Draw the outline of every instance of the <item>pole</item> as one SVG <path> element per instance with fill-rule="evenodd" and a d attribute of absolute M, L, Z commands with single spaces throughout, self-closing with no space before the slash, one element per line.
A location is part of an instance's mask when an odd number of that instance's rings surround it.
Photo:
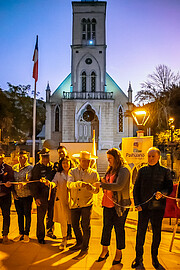
<path fill-rule="evenodd" d="M 33 111 L 33 148 L 32 150 L 33 154 L 32 152 L 33 156 L 33 167 L 35 164 L 35 143 L 36 135 L 35 137 L 36 133 L 36 79 L 35 81 L 34 92 L 34 96 Z"/>
<path fill-rule="evenodd" d="M 171 128 L 171 171 L 173 171 L 173 161 L 174 163 L 173 156 L 173 133 L 174 131 L 172 127 Z"/>

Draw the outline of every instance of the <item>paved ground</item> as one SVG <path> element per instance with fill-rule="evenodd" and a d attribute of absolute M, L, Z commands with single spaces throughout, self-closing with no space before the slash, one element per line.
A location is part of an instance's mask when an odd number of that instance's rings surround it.
<path fill-rule="evenodd" d="M 58 246 L 61 241 L 61 235 L 60 228 L 58 224 L 55 227 L 55 233 L 58 237 L 57 241 L 47 238 L 47 244 L 41 246 L 36 239 L 36 214 L 32 214 L 32 223 L 30 235 L 31 241 L 27 244 L 19 242 L 15 243 L 12 242 L 7 245 L 0 244 L 0 270 L 10 269 L 17 270 L 58 269 L 90 270 L 99 269 L 116 269 L 131 270 L 131 263 L 135 255 L 134 249 L 136 232 L 135 226 L 127 224 L 126 229 L 126 248 L 123 252 L 123 257 L 121 265 L 112 266 L 115 250 L 115 236 L 113 232 L 112 237 L 112 241 L 109 249 L 110 255 L 105 262 L 98 263 L 94 261 L 99 257 L 101 249 L 100 242 L 102 227 L 102 219 L 92 219 L 92 231 L 89 252 L 87 256 L 79 262 L 72 259 L 79 253 L 77 252 L 71 253 L 68 248 L 63 252 L 59 252 Z M 178 233 L 174 242 L 172 252 L 169 252 L 169 247 L 172 234 L 171 232 L 162 232 L 162 239 L 159 251 L 159 260 L 162 266 L 159 269 L 173 270 L 180 269 L 180 234 Z M 147 232 L 146 238 L 144 260 L 144 269 L 149 270 L 154 269 L 151 263 L 150 250 L 151 240 L 152 236 L 151 232 Z M 11 222 L 9 238 L 13 239 L 14 237 L 18 235 L 17 216 L 15 212 L 12 212 L 11 217 Z M 68 242 L 69 247 L 76 241 L 73 239 Z M 0 230 L 2 227 L 2 217 L 0 214 Z"/>

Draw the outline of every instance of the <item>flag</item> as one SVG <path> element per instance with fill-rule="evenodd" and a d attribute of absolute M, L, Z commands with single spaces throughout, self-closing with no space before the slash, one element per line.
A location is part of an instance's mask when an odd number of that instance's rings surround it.
<path fill-rule="evenodd" d="M 36 83 L 38 79 L 38 34 L 36 38 L 36 42 L 33 58 L 34 63 L 33 70 L 33 76 L 32 76 L 35 80 Z"/>

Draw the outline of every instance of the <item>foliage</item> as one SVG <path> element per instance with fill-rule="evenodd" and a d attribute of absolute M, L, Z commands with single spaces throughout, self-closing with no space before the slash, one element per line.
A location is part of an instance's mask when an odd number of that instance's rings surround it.
<path fill-rule="evenodd" d="M 179 73 L 175 74 L 171 71 L 171 69 L 164 65 L 160 65 L 156 67 L 155 73 L 148 75 L 148 80 L 141 84 L 142 90 L 138 92 L 135 98 L 135 101 L 138 101 L 140 105 L 145 104 L 146 108 L 150 111 L 151 116 L 150 119 L 149 124 L 154 132 L 155 133 L 158 131 L 164 130 L 168 128 L 168 120 L 170 116 L 173 116 L 179 118 L 180 94 L 179 95 L 180 89 L 180 77 Z M 179 121 L 178 124 L 179 126 Z"/>
<path fill-rule="evenodd" d="M 172 135 L 171 130 L 166 130 L 159 133 L 155 134 L 154 138 L 154 142 L 159 148 L 160 149 L 164 151 L 170 151 L 171 146 L 172 147 L 176 150 L 174 152 L 175 156 L 179 157 L 180 151 L 180 129 L 175 129 L 173 132 L 173 144 L 171 143 L 172 137 L 171 137 Z"/>
<path fill-rule="evenodd" d="M 1 116 L 0 127 L 2 131 L 2 136 L 4 141 L 19 141 L 24 140 L 32 136 L 33 122 L 33 98 L 30 97 L 31 89 L 30 85 L 21 85 L 15 86 L 9 83 L 8 84 L 8 90 L 0 90 L 0 110 Z M 36 103 L 37 113 L 37 133 L 39 133 L 45 121 L 45 112 L 44 101 L 37 99 Z"/>

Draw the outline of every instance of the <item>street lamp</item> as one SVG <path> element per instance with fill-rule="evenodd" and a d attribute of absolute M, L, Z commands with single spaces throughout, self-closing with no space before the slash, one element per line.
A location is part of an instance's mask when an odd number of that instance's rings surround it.
<path fill-rule="evenodd" d="M 150 113 L 147 111 L 143 109 L 139 108 L 139 109 L 137 108 L 136 110 L 132 111 L 132 115 L 138 127 L 141 128 L 141 129 L 137 131 L 137 136 L 140 137 L 144 135 L 144 131 L 143 129 L 142 131 L 143 125 L 144 127 L 147 122 L 150 116 Z"/>
<path fill-rule="evenodd" d="M 169 144 L 171 148 L 171 171 L 173 171 L 173 165 L 174 161 L 173 152 L 174 140 L 173 133 L 174 135 L 175 126 L 173 125 L 174 119 L 173 117 L 170 117 L 168 121 L 170 132 L 171 140 Z"/>

